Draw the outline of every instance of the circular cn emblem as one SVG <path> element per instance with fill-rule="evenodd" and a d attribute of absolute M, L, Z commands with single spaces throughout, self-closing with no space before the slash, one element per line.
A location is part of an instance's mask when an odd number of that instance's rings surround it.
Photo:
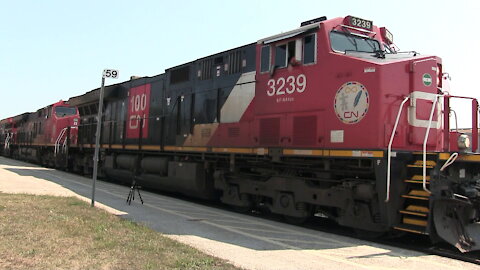
<path fill-rule="evenodd" d="M 347 82 L 340 87 L 336 93 L 334 104 L 335 112 L 337 116 L 343 123 L 350 124 L 355 124 L 362 120 L 367 113 L 369 106 L 369 95 L 367 89 L 361 83 L 357 82 Z"/>
<path fill-rule="evenodd" d="M 426 73 L 424 75 L 423 73 L 422 80 L 424 85 L 426 86 L 430 86 L 432 83 L 432 78 L 430 74 Z"/>

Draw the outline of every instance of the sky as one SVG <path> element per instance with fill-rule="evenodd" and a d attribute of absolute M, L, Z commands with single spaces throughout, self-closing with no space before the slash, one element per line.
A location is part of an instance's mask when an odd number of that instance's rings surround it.
<path fill-rule="evenodd" d="M 386 27 L 393 34 L 396 45 L 403 51 L 414 50 L 422 54 L 440 56 L 443 60 L 443 69 L 451 75 L 450 88 L 452 94 L 480 98 L 480 85 L 473 81 L 479 77 L 478 66 L 480 62 L 480 41 L 479 26 L 480 1 L 459 0 L 453 1 L 436 0 L 372 1 L 364 0 L 324 1 L 320 0 L 306 1 L 262 0 L 224 1 L 217 0 L 149 1 L 145 0 L 129 1 L 122 0 L 110 1 L 86 0 L 78 1 L 42 0 L 18 0 L 14 1 L 0 0 L 0 119 L 39 109 L 52 103 L 85 93 L 100 86 L 102 72 L 105 67 L 120 70 L 120 80 L 107 80 L 106 85 L 128 80 L 132 76 L 151 76 L 162 73 L 165 69 L 219 52 L 254 42 L 262 38 L 297 28 L 301 22 L 322 16 L 332 18 L 350 15 L 370 20 L 376 25 Z M 470 106 L 460 104 L 457 111 L 462 126 L 468 126 L 471 112 Z"/>

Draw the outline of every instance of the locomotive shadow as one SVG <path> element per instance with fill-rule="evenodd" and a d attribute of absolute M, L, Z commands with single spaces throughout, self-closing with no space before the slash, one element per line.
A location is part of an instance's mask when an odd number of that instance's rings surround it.
<path fill-rule="evenodd" d="M 145 204 L 141 204 L 137 197 L 130 206 L 126 204 L 129 187 L 98 180 L 96 192 L 96 201 L 105 205 L 126 213 L 119 216 L 145 225 L 164 234 L 180 240 L 182 237 L 207 239 L 211 242 L 218 245 L 227 244 L 226 248 L 231 245 L 257 251 L 306 250 L 323 252 L 327 254 L 342 254 L 346 258 L 354 258 L 397 257 L 422 256 L 423 254 L 362 240 L 297 226 L 237 213 L 176 198 L 168 194 L 153 193 L 148 191 L 141 191 Z M 88 178 L 52 169 L 38 167 L 31 164 L 24 164 L 27 168 L 18 168 L 23 165 L 12 165 L 0 159 L 0 164 L 16 166 L 4 169 L 24 177 L 33 177 L 55 183 L 83 197 L 90 198 L 92 189 L 92 181 Z"/>
<path fill-rule="evenodd" d="M 29 176 L 37 178 L 41 178 L 42 180 L 46 180 L 52 182 L 54 182 L 50 179 L 38 177 L 38 175 L 47 171 L 53 171 L 53 169 L 47 169 L 49 168 L 41 169 L 27 169 L 9 168 L 5 168 L 5 170 L 15 173 L 20 176 L 24 176 L 27 177 Z"/>

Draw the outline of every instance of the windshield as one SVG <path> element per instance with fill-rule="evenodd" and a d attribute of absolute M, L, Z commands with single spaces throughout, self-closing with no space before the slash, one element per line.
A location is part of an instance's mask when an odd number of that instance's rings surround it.
<path fill-rule="evenodd" d="M 372 53 L 380 50 L 380 45 L 378 41 L 371 39 L 345 33 L 338 32 L 332 31 L 330 34 L 331 45 L 333 50 L 342 52 L 351 51 L 367 52 Z"/>
<path fill-rule="evenodd" d="M 76 108 L 72 107 L 65 107 L 59 106 L 55 108 L 55 113 L 57 117 L 63 117 L 67 116 L 74 115 L 77 113 Z"/>

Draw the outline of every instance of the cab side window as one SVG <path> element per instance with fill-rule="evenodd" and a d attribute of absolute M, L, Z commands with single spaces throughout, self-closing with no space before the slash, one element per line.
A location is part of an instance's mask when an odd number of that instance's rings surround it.
<path fill-rule="evenodd" d="M 315 63 L 316 55 L 316 34 L 311 34 L 313 35 L 308 35 L 304 37 L 303 38 L 303 64 L 308 64 Z"/>
<path fill-rule="evenodd" d="M 261 72 L 266 72 L 270 70 L 270 63 L 271 61 L 270 46 L 268 45 L 264 46 L 263 46 L 261 50 L 261 66 L 260 68 Z"/>
<path fill-rule="evenodd" d="M 293 39 L 290 35 L 283 39 L 282 37 L 274 39 L 265 43 L 260 50 L 260 73 L 266 73 L 273 69 L 281 68 L 285 68 L 290 65 L 294 66 L 301 65 L 309 65 L 317 63 L 317 34 L 310 32 Z"/>
<path fill-rule="evenodd" d="M 279 68 L 286 67 L 287 65 L 287 44 L 283 44 L 283 45 L 276 46 L 275 55 L 275 67 Z"/>
<path fill-rule="evenodd" d="M 316 34 L 311 34 L 295 40 L 292 40 L 287 43 L 282 44 L 275 47 L 275 68 L 281 68 L 286 67 L 290 64 L 296 65 L 301 64 L 311 64 L 316 62 Z"/>

